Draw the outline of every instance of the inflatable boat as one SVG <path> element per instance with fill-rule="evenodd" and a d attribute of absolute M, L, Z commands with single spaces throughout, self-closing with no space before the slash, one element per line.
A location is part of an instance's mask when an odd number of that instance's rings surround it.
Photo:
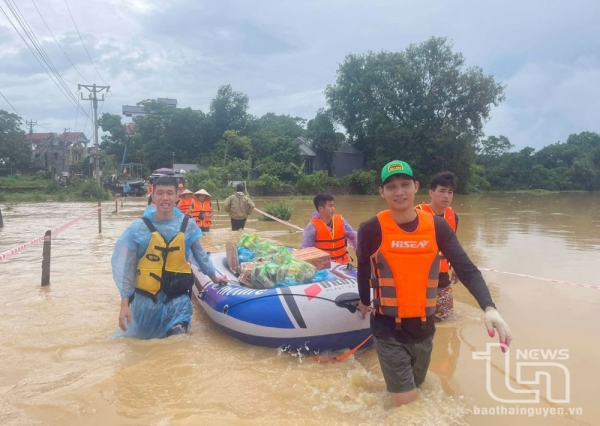
<path fill-rule="evenodd" d="M 325 351 L 334 351 L 356 347 L 371 335 L 369 319 L 363 319 L 357 308 L 359 300 L 355 270 L 347 270 L 346 266 L 332 262 L 330 271 L 339 279 L 285 287 L 276 287 L 268 289 L 255 289 L 240 285 L 235 276 L 229 269 L 225 252 L 209 255 L 219 275 L 224 275 L 229 278 L 230 284 L 220 286 L 211 282 L 209 278 L 192 265 L 195 281 L 193 296 L 212 321 L 225 333 L 243 342 L 263 346 L 307 353 L 317 353 Z M 371 339 L 363 347 L 373 345 Z"/>

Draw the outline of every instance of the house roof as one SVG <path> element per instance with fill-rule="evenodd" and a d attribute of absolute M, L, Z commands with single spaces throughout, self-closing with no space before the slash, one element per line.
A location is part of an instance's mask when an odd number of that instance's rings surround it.
<path fill-rule="evenodd" d="M 122 106 L 122 114 L 126 116 L 131 117 L 133 113 L 134 114 L 145 114 L 145 110 L 143 106 L 131 106 L 126 105 Z"/>
<path fill-rule="evenodd" d="M 360 151 L 353 147 L 349 144 L 345 142 L 341 142 L 340 146 L 336 152 L 344 153 L 348 154 L 363 155 Z"/>
<path fill-rule="evenodd" d="M 294 141 L 298 144 L 302 155 L 307 156 L 316 156 L 315 152 L 312 148 L 312 141 L 301 137 L 297 137 Z M 335 152 L 354 155 L 363 155 L 360 151 L 353 147 L 349 144 L 343 141 Z"/>
<path fill-rule="evenodd" d="M 177 106 L 177 101 L 176 99 L 162 98 L 157 98 L 157 101 L 168 105 Z"/>
<path fill-rule="evenodd" d="M 87 140 L 87 138 L 83 132 L 69 132 L 59 135 L 59 139 L 66 141 L 77 141 L 83 138 L 83 140 Z"/>
<path fill-rule="evenodd" d="M 51 133 L 36 133 L 26 134 L 26 139 L 29 141 L 35 141 L 33 142 L 42 141 L 51 138 L 54 133 L 49 132 Z"/>
<path fill-rule="evenodd" d="M 300 150 L 301 156 L 305 156 L 316 157 L 316 154 L 310 146 L 309 141 L 301 137 L 298 137 L 293 141 L 298 144 Z"/>

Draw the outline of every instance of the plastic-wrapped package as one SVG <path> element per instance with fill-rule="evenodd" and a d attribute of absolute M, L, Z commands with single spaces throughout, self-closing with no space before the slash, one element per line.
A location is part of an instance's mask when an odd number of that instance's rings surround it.
<path fill-rule="evenodd" d="M 238 244 L 238 247 L 243 247 L 252 250 L 256 250 L 256 246 L 260 243 L 260 239 L 257 234 L 243 234 L 240 238 L 240 240 Z"/>
<path fill-rule="evenodd" d="M 314 266 L 302 261 L 295 259 L 282 265 L 281 265 L 277 273 L 276 282 L 285 281 L 294 281 L 298 283 L 308 283 L 316 272 L 316 268 Z"/>
<path fill-rule="evenodd" d="M 239 247 L 237 250 L 239 263 L 248 262 L 249 262 L 253 261 L 255 257 L 255 251 L 244 247 Z"/>
<path fill-rule="evenodd" d="M 293 257 L 291 253 L 288 249 L 287 247 L 281 246 L 280 246 L 277 251 L 277 252 L 273 254 L 272 260 L 276 263 L 279 264 L 283 264 L 289 262 L 293 260 Z"/>
<path fill-rule="evenodd" d="M 130 306 L 132 318 L 126 333 L 120 330 L 115 333 L 115 337 L 130 336 L 144 338 L 165 338 L 168 330 L 178 323 L 185 322 L 190 324 L 192 309 L 190 298 L 186 295 L 179 296 L 165 304 L 166 296 L 160 291 L 157 295 L 157 303 L 147 297 L 140 295 L 135 296 Z M 151 233 L 142 220 L 137 220 L 127 228 L 116 243 L 111 261 L 113 272 L 113 278 L 123 299 L 133 296 L 135 289 L 135 279 L 138 260 L 143 256 L 150 241 Z M 190 220 L 185 231 L 186 258 L 196 264 L 205 275 L 215 275 L 215 269 L 207 254 L 200 244 L 201 232 L 194 221 Z M 153 216 L 156 210 L 156 206 L 149 206 L 143 215 L 152 221 L 158 232 L 162 234 L 165 239 L 170 240 L 179 232 L 183 215 L 178 209 L 174 209 L 174 218 L 167 220 L 154 220 Z"/>
<path fill-rule="evenodd" d="M 314 275 L 310 281 L 311 282 L 319 282 L 333 280 L 339 280 L 340 278 L 326 269 L 324 269 L 319 271 Z"/>
<path fill-rule="evenodd" d="M 280 267 L 280 266 L 273 262 L 265 262 L 267 263 L 257 264 L 253 265 L 252 276 L 252 282 L 256 288 L 272 288 L 277 281 L 277 273 Z"/>
<path fill-rule="evenodd" d="M 256 257 L 262 258 L 266 257 L 270 257 L 274 254 L 278 252 L 279 246 L 276 245 L 276 244 L 269 241 L 264 241 L 256 245 L 255 252 Z"/>

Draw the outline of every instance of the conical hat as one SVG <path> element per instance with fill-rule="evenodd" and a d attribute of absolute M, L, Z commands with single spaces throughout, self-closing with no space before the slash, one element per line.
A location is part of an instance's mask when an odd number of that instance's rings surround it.
<path fill-rule="evenodd" d="M 193 194 L 192 191 L 188 190 L 189 189 L 184 189 L 181 193 L 180 195 L 191 194 Z"/>
<path fill-rule="evenodd" d="M 206 190 L 202 189 L 198 191 L 193 194 L 197 196 L 200 195 L 206 195 L 208 197 L 212 198 L 212 197 Z"/>

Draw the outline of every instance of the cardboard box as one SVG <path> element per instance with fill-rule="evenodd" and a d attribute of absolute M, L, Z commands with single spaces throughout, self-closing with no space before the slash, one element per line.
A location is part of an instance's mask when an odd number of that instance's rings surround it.
<path fill-rule="evenodd" d="M 240 265 L 239 265 L 237 249 L 236 245 L 231 242 L 226 242 L 226 251 L 228 266 L 230 270 L 235 274 L 240 273 Z"/>
<path fill-rule="evenodd" d="M 302 249 L 292 251 L 292 255 L 298 259 L 302 260 L 311 264 L 317 268 L 317 270 L 327 269 L 331 268 L 331 260 L 330 255 L 326 252 L 322 250 L 318 249 L 314 247 Z"/>
<path fill-rule="evenodd" d="M 244 285 L 249 287 L 253 287 L 252 280 L 252 274 L 253 262 L 242 262 L 239 267 L 240 273 L 238 279 L 239 282 Z"/>

